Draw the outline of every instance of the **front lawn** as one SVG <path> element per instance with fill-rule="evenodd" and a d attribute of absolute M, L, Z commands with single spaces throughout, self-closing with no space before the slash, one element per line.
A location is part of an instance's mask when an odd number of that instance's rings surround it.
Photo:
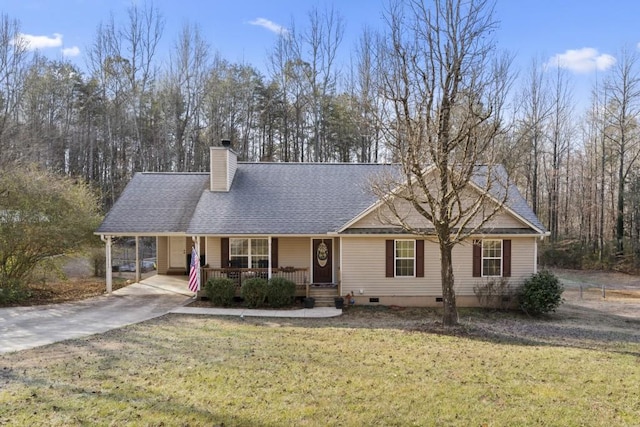
<path fill-rule="evenodd" d="M 545 338 L 554 326 L 548 321 L 534 321 L 518 316 L 498 314 L 477 322 L 474 312 L 463 314 L 463 327 L 444 333 L 429 310 L 385 311 L 356 308 L 339 319 L 250 319 L 171 315 L 97 336 L 0 356 L 0 425 L 140 425 L 311 426 L 416 425 L 507 426 L 576 425 L 603 426 L 637 425 L 640 415 L 640 341 L 634 333 L 635 323 L 627 330 L 615 329 L 611 334 L 591 340 L 574 336 Z M 519 325 L 535 325 L 541 322 L 546 331 L 538 335 L 520 331 Z M 505 331 L 503 325 L 517 325 L 518 337 Z"/>

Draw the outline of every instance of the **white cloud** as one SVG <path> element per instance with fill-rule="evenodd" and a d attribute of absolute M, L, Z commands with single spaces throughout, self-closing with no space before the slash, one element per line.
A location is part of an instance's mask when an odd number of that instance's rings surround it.
<path fill-rule="evenodd" d="M 288 30 L 284 27 L 267 19 L 263 18 L 258 18 L 249 22 L 249 24 L 262 27 L 277 34 L 287 34 Z"/>
<path fill-rule="evenodd" d="M 53 37 L 45 36 L 29 35 L 31 34 L 20 33 L 17 37 L 21 43 L 23 43 L 28 50 L 34 50 L 38 49 L 58 47 L 62 46 L 62 35 L 58 33 L 54 33 Z"/>
<path fill-rule="evenodd" d="M 74 47 L 67 48 L 63 48 L 62 51 L 63 56 L 68 57 L 74 57 L 79 55 L 80 53 L 80 49 L 76 46 L 72 46 Z"/>
<path fill-rule="evenodd" d="M 612 55 L 601 53 L 596 49 L 592 48 L 581 48 L 583 49 L 569 50 L 561 54 L 557 54 L 551 58 L 545 65 L 546 68 L 557 67 L 564 68 L 577 73 L 588 73 L 596 70 L 601 71 L 606 70 L 615 64 L 616 60 Z"/>
<path fill-rule="evenodd" d="M 553 56 L 545 65 L 547 67 L 559 67 L 571 70 L 577 73 L 586 73 L 597 70 L 600 71 L 610 68 L 616 61 L 612 55 L 606 54 L 600 54 L 595 48 L 581 48 L 583 49 L 568 50 L 564 53 Z"/>

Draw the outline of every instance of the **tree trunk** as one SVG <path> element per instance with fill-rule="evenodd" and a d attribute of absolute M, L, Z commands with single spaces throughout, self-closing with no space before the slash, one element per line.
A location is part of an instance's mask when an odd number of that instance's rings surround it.
<path fill-rule="evenodd" d="M 604 247 L 604 224 L 605 202 L 605 174 L 606 158 L 605 135 L 603 131 L 600 140 L 602 149 L 600 161 L 600 192 L 599 221 L 598 248 L 598 258 L 601 263 L 603 261 Z"/>
<path fill-rule="evenodd" d="M 458 317 L 454 287 L 454 278 L 452 260 L 452 245 L 449 244 L 442 239 L 440 240 L 441 268 L 441 274 L 443 301 L 443 322 L 444 326 L 453 326 L 458 324 Z"/>
<path fill-rule="evenodd" d="M 625 188 L 624 165 L 624 158 L 623 153 L 621 151 L 618 175 L 618 186 L 617 207 L 616 230 L 617 251 L 620 256 L 624 253 L 623 241 L 624 235 L 624 192 Z"/>

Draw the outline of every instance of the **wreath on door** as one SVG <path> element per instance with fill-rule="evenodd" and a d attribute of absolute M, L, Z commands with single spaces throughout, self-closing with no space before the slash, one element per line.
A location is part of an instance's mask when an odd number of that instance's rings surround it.
<path fill-rule="evenodd" d="M 318 246 L 316 254 L 317 258 L 317 262 L 320 267 L 324 267 L 327 265 L 328 259 L 328 248 L 326 244 L 325 244 L 323 240 Z"/>

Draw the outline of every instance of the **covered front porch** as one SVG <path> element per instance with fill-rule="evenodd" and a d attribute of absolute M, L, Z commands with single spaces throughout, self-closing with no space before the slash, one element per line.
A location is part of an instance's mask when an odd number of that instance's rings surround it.
<path fill-rule="evenodd" d="M 201 271 L 200 275 L 202 287 L 212 278 L 228 278 L 235 281 L 239 293 L 240 288 L 245 280 L 257 277 L 268 279 L 279 277 L 290 280 L 296 284 L 296 297 L 314 297 L 321 301 L 325 299 L 333 301 L 333 297 L 340 295 L 340 268 L 339 264 L 340 244 L 338 237 L 294 236 L 203 236 L 194 238 L 187 236 L 158 236 L 158 274 L 188 274 L 192 245 L 195 244 L 199 254 Z"/>
<path fill-rule="evenodd" d="M 183 276 L 188 274 L 194 244 L 198 253 L 202 289 L 209 279 L 221 277 L 229 278 L 235 281 L 239 290 L 245 280 L 256 277 L 268 279 L 280 277 L 290 280 L 296 284 L 296 296 L 331 300 L 335 296 L 341 295 L 340 282 L 340 241 L 339 237 L 311 236 L 189 236 L 182 234 L 156 236 L 157 274 Z M 111 270 L 111 236 L 102 236 L 106 244 L 107 258 L 107 283 L 110 283 Z M 141 260 L 136 256 L 135 267 L 136 281 L 140 281 Z M 135 238 L 136 254 L 139 254 L 138 241 L 140 236 L 126 236 Z"/>

